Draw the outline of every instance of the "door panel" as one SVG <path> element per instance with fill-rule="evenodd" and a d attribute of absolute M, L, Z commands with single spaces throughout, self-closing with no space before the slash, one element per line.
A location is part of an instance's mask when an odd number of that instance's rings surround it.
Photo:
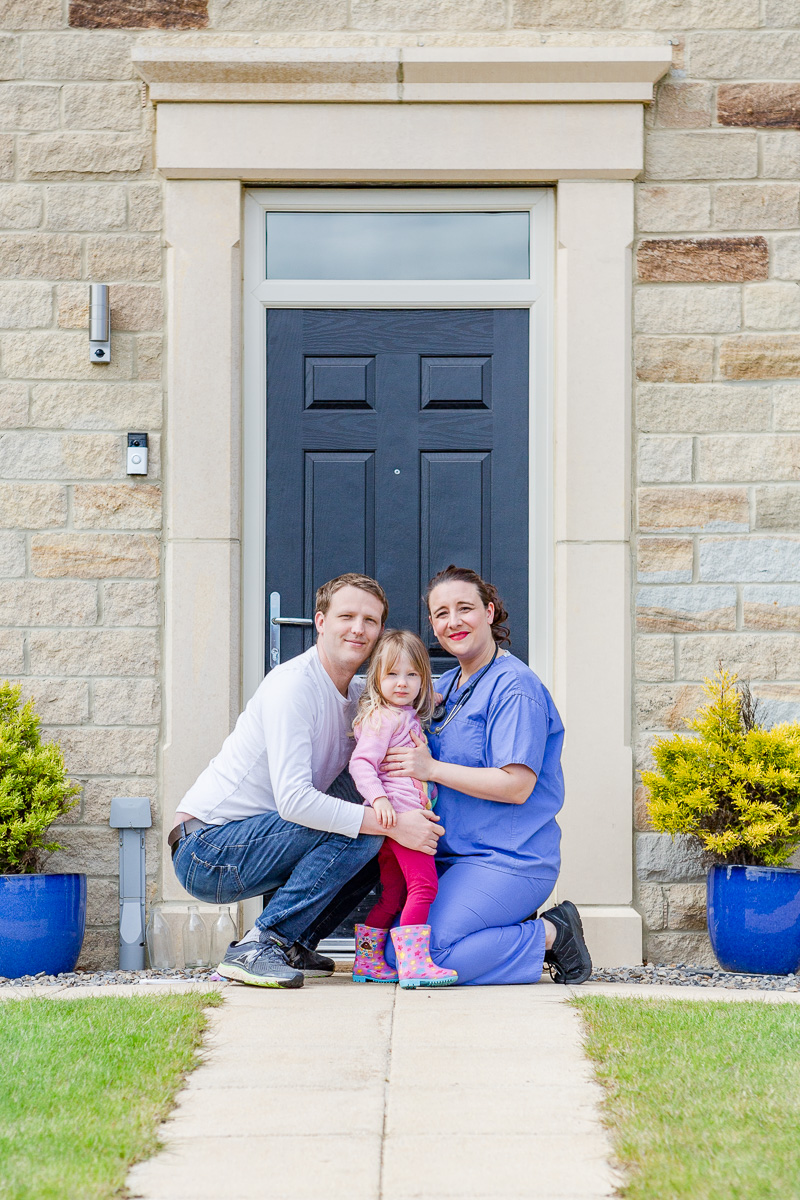
<path fill-rule="evenodd" d="M 421 361 L 421 408 L 428 409 L 491 408 L 491 357 L 481 356 L 456 356 L 444 357 L 422 356 Z"/>
<path fill-rule="evenodd" d="M 374 452 L 321 452 L 307 451 L 305 456 L 304 589 L 304 611 L 313 614 L 315 581 L 320 582 L 347 571 L 371 575 L 375 573 L 375 492 Z M 332 506 L 330 496 L 337 496 L 337 503 Z"/>
<path fill-rule="evenodd" d="M 346 409 L 374 409 L 375 381 L 375 357 L 351 358 L 325 358 L 308 356 L 305 360 L 305 408 Z"/>
<path fill-rule="evenodd" d="M 509 608 L 514 652 L 527 658 L 528 500 L 528 310 L 269 310 L 267 319 L 267 592 L 280 591 L 284 614 L 311 617 L 315 589 L 325 580 L 346 571 L 363 571 L 378 578 L 390 596 L 390 625 L 415 629 L 429 643 L 436 670 L 447 665 L 429 631 L 420 596 L 429 576 L 451 562 L 474 568 L 497 585 Z M 311 644 L 311 630 L 283 628 L 282 658 L 292 657 Z"/>
<path fill-rule="evenodd" d="M 422 497 L 420 595 L 422 596 L 427 582 L 443 563 L 470 564 L 491 562 L 491 488 L 490 484 L 491 454 L 484 451 L 423 452 L 421 459 L 421 493 Z M 426 622 L 425 604 L 421 601 L 420 624 Z"/>

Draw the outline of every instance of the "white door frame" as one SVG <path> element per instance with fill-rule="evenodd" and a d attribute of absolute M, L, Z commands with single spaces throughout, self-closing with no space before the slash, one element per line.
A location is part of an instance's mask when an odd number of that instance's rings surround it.
<path fill-rule="evenodd" d="M 243 385 L 242 658 L 243 701 L 250 698 L 264 676 L 266 599 L 264 565 L 266 502 L 266 356 L 265 313 L 268 308 L 407 308 L 413 309 L 526 308 L 530 311 L 529 532 L 529 661 L 550 688 L 553 674 L 552 601 L 553 535 L 552 494 L 552 450 L 554 197 L 551 189 L 313 189 L 247 189 L 244 202 Z M 530 214 L 530 280 L 423 281 L 405 280 L 266 280 L 265 213 L 269 211 L 524 211 Z"/>
<path fill-rule="evenodd" d="M 633 237 L 633 184 L 620 178 L 559 181 L 556 191 L 556 288 L 554 329 L 553 580 L 553 694 L 567 729 L 563 760 L 568 801 L 561 814 L 563 862 L 558 891 L 579 903 L 593 957 L 600 965 L 637 961 L 641 953 L 641 920 L 632 902 L 632 838 L 630 497 L 631 245 Z M 163 829 L 168 830 L 179 801 L 233 726 L 242 702 L 242 457 L 251 447 L 242 440 L 242 290 L 243 187 L 235 180 L 171 179 L 166 184 L 166 236 L 168 243 L 168 393 L 166 431 L 164 697 L 165 720 L 162 765 Z M 160 891 L 168 910 L 185 911 L 186 899 L 164 854 Z"/>

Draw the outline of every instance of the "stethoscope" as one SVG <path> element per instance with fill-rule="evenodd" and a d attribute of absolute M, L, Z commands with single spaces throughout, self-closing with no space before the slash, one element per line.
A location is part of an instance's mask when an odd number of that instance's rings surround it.
<path fill-rule="evenodd" d="M 434 734 L 439 735 L 468 701 L 480 681 L 492 666 L 499 652 L 499 646 L 495 645 L 494 653 L 490 661 L 475 677 L 467 686 L 463 694 L 456 703 L 441 725 L 431 730 Z M 446 705 L 459 677 L 457 674 L 451 682 L 446 694 L 440 703 L 434 707 L 431 718 L 432 722 L 437 722 L 442 720 L 446 713 Z"/>

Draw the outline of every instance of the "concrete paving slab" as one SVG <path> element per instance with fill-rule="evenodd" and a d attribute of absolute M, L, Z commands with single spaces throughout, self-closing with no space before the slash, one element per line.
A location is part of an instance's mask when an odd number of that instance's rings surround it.
<path fill-rule="evenodd" d="M 376 1200 L 380 1180 L 381 1136 L 347 1135 L 341 1137 L 315 1136 L 207 1137 L 203 1139 L 175 1139 L 155 1158 L 134 1167 L 129 1174 L 127 1184 L 132 1197 L 142 1200 L 258 1200 Z"/>
<path fill-rule="evenodd" d="M 519 1015 L 513 1024 L 519 1052 L 524 1056 L 534 1053 L 539 1057 L 568 1054 L 580 1058 L 580 1050 L 574 1043 L 576 1015 L 565 1005 L 559 1009 L 547 1008 L 547 1023 L 530 1019 L 529 1014 Z M 510 1025 L 507 1020 L 490 1024 L 483 1018 L 472 1019 L 459 1015 L 435 1026 L 435 1046 L 441 1050 L 461 1047 L 467 1043 L 483 1051 L 498 1051 L 504 1053 L 508 1050 Z M 410 1017 L 395 1012 L 392 1035 L 393 1052 L 425 1048 L 432 1034 L 431 1022 L 423 1017 Z"/>
<path fill-rule="evenodd" d="M 336 974 L 330 977 L 307 980 L 301 989 L 287 989 L 259 987 L 235 981 L 229 981 L 231 996 L 245 1003 L 261 998 L 273 998 L 279 1001 L 301 1001 L 305 1004 L 328 1004 L 333 993 L 346 998 L 358 1003 L 358 996 L 363 994 L 362 1004 L 366 1001 L 380 1002 L 381 995 L 390 997 L 393 991 L 393 985 L 378 985 L 372 986 L 354 984 L 350 975 Z"/>
<path fill-rule="evenodd" d="M 260 1010 L 245 1008 L 227 1010 L 224 1022 L 215 1027 L 215 1037 L 220 1045 L 241 1043 L 243 1035 L 278 1040 L 282 1043 L 293 1043 L 299 1039 L 308 1043 L 344 1046 L 358 1045 L 368 1029 L 382 1039 L 388 1036 L 392 1020 L 392 1008 L 387 1005 L 384 1009 L 367 1012 L 320 1013 L 275 1011 L 265 1007 Z"/>
<path fill-rule="evenodd" d="M 260 1137 L 267 1131 L 273 1136 L 327 1136 L 368 1134 L 381 1137 L 384 1121 L 384 1081 L 358 1089 L 314 1090 L 312 1103 L 304 1089 L 273 1088 L 257 1086 L 218 1089 L 214 1096 L 214 1129 L 216 1137 Z M 190 1082 L 180 1095 L 177 1106 L 164 1126 L 162 1136 L 167 1140 L 207 1137 L 209 1097 L 205 1088 L 194 1088 Z"/>
<path fill-rule="evenodd" d="M 584 1084 L 569 1086 L 560 1081 L 557 1088 L 548 1087 L 519 1089 L 504 1087 L 459 1088 L 457 1096 L 448 1093 L 444 1100 L 441 1086 L 406 1087 L 393 1083 L 387 1092 L 386 1135 L 423 1135 L 431 1133 L 432 1123 L 438 1135 L 557 1134 L 567 1129 L 573 1134 L 593 1133 L 597 1127 L 597 1108 L 603 1097 L 602 1089 L 596 1084 L 588 1092 Z"/>
<path fill-rule="evenodd" d="M 312 1094 L 321 1091 L 339 1090 L 346 1091 L 360 1090 L 371 1085 L 375 1079 L 375 1069 L 359 1069 L 356 1064 L 343 1073 L 341 1066 L 327 1067 L 323 1061 L 316 1063 L 314 1075 L 303 1075 L 290 1067 L 275 1069 L 270 1065 L 251 1059 L 249 1064 L 239 1062 L 235 1064 L 212 1060 L 202 1066 L 202 1072 L 198 1071 L 192 1083 L 193 1087 L 212 1093 L 220 1089 L 250 1087 L 256 1079 L 266 1087 L 279 1088 L 294 1088 L 305 1091 L 308 1103 L 312 1103 Z M 385 1068 L 381 1072 L 382 1079 Z"/>
<path fill-rule="evenodd" d="M 247 1069 L 256 1061 L 262 1061 L 282 1084 L 285 1071 L 294 1072 L 298 1077 L 321 1085 L 320 1071 L 324 1069 L 326 1075 L 335 1078 L 332 1087 L 340 1086 L 335 1082 L 337 1072 L 347 1076 L 354 1068 L 354 1060 L 358 1057 L 361 1071 L 382 1073 L 388 1057 L 388 1032 L 381 1035 L 382 1041 L 371 1038 L 336 1040 L 335 1033 L 326 1039 L 319 1039 L 312 1033 L 307 1039 L 293 1031 L 287 1032 L 286 1037 L 293 1039 L 287 1044 L 280 1036 L 269 1033 L 265 1036 L 260 1031 L 254 1033 L 245 1045 L 234 1043 L 227 1037 L 209 1041 L 208 1048 L 215 1051 L 214 1062 L 239 1066 Z"/>
<path fill-rule="evenodd" d="M 399 1197 L 416 1196 L 426 1200 L 430 1196 L 470 1197 L 489 1194 L 501 1197 L 551 1198 L 574 1194 L 590 1197 L 612 1197 L 618 1180 L 607 1162 L 608 1143 L 602 1133 L 584 1133 L 578 1136 L 571 1131 L 567 1134 L 538 1136 L 534 1134 L 467 1136 L 433 1134 L 426 1136 L 388 1137 L 384 1144 L 382 1182 L 384 1200 L 395 1200 Z"/>
<path fill-rule="evenodd" d="M 495 1086 L 500 1082 L 509 1087 L 548 1086 L 555 1078 L 574 1085 L 592 1080 L 592 1070 L 577 1046 L 565 1047 L 562 1054 L 544 1053 L 521 1053 L 521 1048 L 515 1045 L 509 1047 L 505 1055 L 493 1050 L 485 1050 L 466 1043 L 458 1055 L 451 1047 L 431 1045 L 395 1055 L 393 1047 L 390 1079 L 392 1086 L 419 1084 L 435 1080 L 447 1082 L 448 1087 Z"/>
<path fill-rule="evenodd" d="M 472 1060 L 498 1058 L 504 1062 L 509 1058 L 509 1037 L 514 1025 L 506 1027 L 506 1041 L 496 1034 L 484 1040 L 480 1034 L 468 1026 L 460 1043 L 456 1039 L 456 1032 L 451 1032 L 441 1043 L 431 1031 L 415 1035 L 409 1031 L 400 1032 L 395 1028 L 392 1039 L 392 1056 L 418 1060 L 423 1054 L 436 1069 L 445 1069 L 450 1057 L 462 1058 L 464 1045 L 470 1046 Z M 515 1047 L 515 1072 L 553 1070 L 584 1062 L 583 1051 L 570 1027 L 564 1025 L 561 1044 L 543 1035 L 540 1042 L 537 1028 L 526 1030 Z M 486 1084 L 492 1081 L 487 1075 Z"/>
<path fill-rule="evenodd" d="M 519 1005 L 528 1006 L 535 1002 L 537 1006 L 547 1002 L 562 1004 L 571 988 L 554 984 L 548 977 L 534 985 L 514 985 L 499 987 L 448 987 L 429 989 L 398 989 L 397 1005 L 417 1009 L 423 1006 L 436 1006 L 450 1012 L 462 1011 L 470 1013 L 495 1011 L 499 992 L 509 998 L 503 1002 L 514 1008 Z M 375 990 L 366 985 L 355 985 L 367 990 Z"/>

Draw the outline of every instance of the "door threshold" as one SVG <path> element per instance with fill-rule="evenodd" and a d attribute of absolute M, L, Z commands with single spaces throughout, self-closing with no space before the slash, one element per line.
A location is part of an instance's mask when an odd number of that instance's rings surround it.
<path fill-rule="evenodd" d="M 343 962 L 352 961 L 355 956 L 355 938 L 340 938 L 330 937 L 322 940 L 316 950 L 332 958 L 337 962 Z"/>

